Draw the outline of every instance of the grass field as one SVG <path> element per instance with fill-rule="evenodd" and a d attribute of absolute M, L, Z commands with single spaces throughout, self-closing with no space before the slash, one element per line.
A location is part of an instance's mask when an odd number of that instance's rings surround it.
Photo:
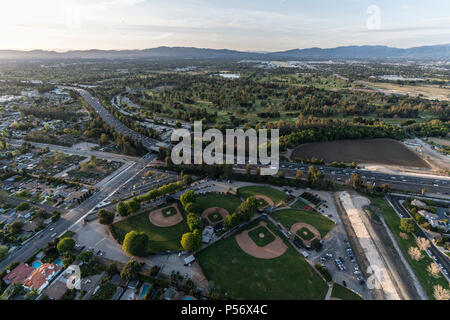
<path fill-rule="evenodd" d="M 177 212 L 175 208 L 173 207 L 168 207 L 170 208 L 166 208 L 162 210 L 162 215 L 165 217 L 169 217 L 176 214 Z"/>
<path fill-rule="evenodd" d="M 323 300 L 328 288 L 324 281 L 319 277 L 308 263 L 285 241 L 288 246 L 287 251 L 280 257 L 273 259 L 260 259 L 250 256 L 240 249 L 233 235 L 214 244 L 196 255 L 197 259 L 207 279 L 219 290 L 224 293 L 228 293 L 228 297 L 234 299 L 272 299 L 277 300 L 288 299 Z M 268 223 L 268 227 L 277 235 L 282 237 L 273 224 Z M 248 225 L 248 230 L 255 226 L 261 221 L 257 220 Z"/>
<path fill-rule="evenodd" d="M 310 230 L 304 227 L 297 231 L 297 235 L 301 237 L 303 240 L 308 241 L 314 238 L 315 236 Z"/>
<path fill-rule="evenodd" d="M 212 193 L 210 193 L 203 195 L 196 195 L 195 203 L 199 209 L 199 215 L 205 210 L 212 207 L 218 207 L 226 209 L 230 214 L 233 213 L 242 201 L 237 196 L 229 195 L 224 195 Z"/>
<path fill-rule="evenodd" d="M 360 163 L 383 164 L 389 165 L 428 168 L 427 163 L 399 142 L 391 139 L 368 139 L 366 140 L 342 140 L 325 142 L 311 143 L 301 145 L 294 150 L 291 156 L 291 159 L 298 157 L 305 159 L 315 158 L 324 160 L 327 164 L 335 161 L 349 163 L 353 162 Z"/>
<path fill-rule="evenodd" d="M 238 193 L 241 197 L 245 199 L 251 196 L 259 195 L 263 195 L 268 197 L 274 201 L 275 205 L 276 205 L 281 202 L 286 200 L 288 197 L 286 194 L 276 189 L 268 187 L 262 186 L 250 186 L 246 187 L 243 187 L 238 189 Z"/>
<path fill-rule="evenodd" d="M 149 219 L 149 211 L 143 213 L 118 222 L 112 225 L 113 230 L 116 235 L 117 240 L 122 243 L 124 238 L 127 233 L 133 230 L 146 233 L 149 238 L 148 249 L 149 247 L 149 254 L 153 253 L 169 251 L 175 251 L 182 250 L 180 242 L 181 238 L 184 233 L 189 232 L 189 229 L 186 223 L 186 217 L 181 205 L 177 205 L 184 218 L 183 222 L 171 227 L 158 227 L 152 224 Z M 169 204 L 165 204 L 161 207 L 165 207 Z"/>
<path fill-rule="evenodd" d="M 371 203 L 381 209 L 381 212 L 393 234 L 395 235 L 397 242 L 405 257 L 413 269 L 417 277 L 421 283 L 430 299 L 433 299 L 433 287 L 439 284 L 445 288 L 449 289 L 449 285 L 446 279 L 441 274 L 438 279 L 433 277 L 428 273 L 427 268 L 433 260 L 424 253 L 424 258 L 418 261 L 413 260 L 408 253 L 408 249 L 412 246 L 417 246 L 415 239 L 412 235 L 408 235 L 407 239 L 401 237 L 399 227 L 400 223 L 400 219 L 391 206 L 382 198 L 377 198 L 371 197 L 370 199 Z"/>
<path fill-rule="evenodd" d="M 360 296 L 356 294 L 347 288 L 343 286 L 336 283 L 334 283 L 333 286 L 332 290 L 331 297 L 338 298 L 344 300 L 363 300 Z"/>
<path fill-rule="evenodd" d="M 212 213 L 208 215 L 208 220 L 212 222 L 212 223 L 216 223 L 224 219 L 222 217 L 219 213 Z"/>
<path fill-rule="evenodd" d="M 286 209 L 282 210 L 279 210 L 272 213 L 272 217 L 279 222 L 285 227 L 289 230 L 294 223 L 306 223 L 311 225 L 315 227 L 319 232 L 322 238 L 334 227 L 335 223 L 331 220 L 315 212 L 309 212 L 300 210 L 292 209 Z"/>
<path fill-rule="evenodd" d="M 263 247 L 275 240 L 275 238 L 266 227 L 260 227 L 248 233 L 250 237 L 258 246 Z M 260 237 L 260 234 L 264 235 L 262 236 L 264 237 Z"/>

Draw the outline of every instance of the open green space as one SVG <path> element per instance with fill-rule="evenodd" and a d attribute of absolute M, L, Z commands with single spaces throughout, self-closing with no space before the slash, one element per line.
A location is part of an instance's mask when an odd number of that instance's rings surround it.
<path fill-rule="evenodd" d="M 356 294 L 352 291 L 345 287 L 339 284 L 335 283 L 334 282 L 332 290 L 331 297 L 336 298 L 343 300 L 363 300 L 360 296 Z"/>
<path fill-rule="evenodd" d="M 297 235 L 301 237 L 303 240 L 308 241 L 314 238 L 315 237 L 313 233 L 307 228 L 303 227 L 297 231 Z"/>
<path fill-rule="evenodd" d="M 274 201 L 275 205 L 276 205 L 283 201 L 287 200 L 288 196 L 287 194 L 283 193 L 283 192 L 273 188 L 262 186 L 250 186 L 246 187 L 242 187 L 237 190 L 238 194 L 239 195 L 243 198 L 245 199 L 251 196 L 259 195 L 263 195 L 268 197 Z"/>
<path fill-rule="evenodd" d="M 149 219 L 149 213 L 152 211 L 147 211 L 141 214 L 125 219 L 114 224 L 112 226 L 113 235 L 119 243 L 122 243 L 126 234 L 133 230 L 146 233 L 149 239 L 148 244 L 148 248 L 149 254 L 160 252 L 183 250 L 180 243 L 183 234 L 189 231 L 186 221 L 186 216 L 180 204 L 177 205 L 185 220 L 174 226 L 168 227 L 158 227 L 152 224 Z M 165 204 L 157 209 L 165 207 L 169 204 Z"/>
<path fill-rule="evenodd" d="M 311 225 L 316 228 L 319 232 L 322 238 L 326 236 L 326 235 L 335 225 L 334 221 L 318 213 L 314 212 L 310 212 L 294 209 L 285 209 L 281 210 L 278 210 L 272 213 L 272 217 L 276 220 L 280 222 L 283 226 L 289 230 L 294 223 L 306 223 Z"/>
<path fill-rule="evenodd" d="M 263 199 L 256 199 L 256 200 L 258 207 L 259 208 L 263 208 L 267 206 L 269 204 Z"/>
<path fill-rule="evenodd" d="M 213 207 L 218 207 L 226 209 L 230 214 L 233 213 L 242 201 L 237 196 L 231 195 L 227 195 L 212 193 L 208 193 L 204 195 L 196 195 L 195 203 L 198 208 L 198 214 L 202 214 L 204 210 Z"/>
<path fill-rule="evenodd" d="M 428 273 L 427 268 L 433 261 L 430 257 L 423 252 L 423 258 L 418 261 L 412 259 L 407 250 L 412 246 L 417 247 L 415 238 L 412 234 L 408 234 L 407 238 L 400 235 L 401 232 L 399 228 L 400 224 L 400 219 L 391 206 L 382 198 L 370 197 L 370 200 L 373 205 L 381 209 L 381 213 L 393 234 L 394 234 L 398 244 L 404 256 L 411 266 L 430 299 L 433 299 L 433 287 L 436 285 L 440 285 L 445 288 L 449 289 L 449 284 L 442 274 L 437 279 Z"/>
<path fill-rule="evenodd" d="M 176 214 L 177 212 L 175 208 L 173 207 L 168 207 L 170 208 L 166 208 L 162 210 L 162 215 L 165 217 L 169 217 Z"/>
<path fill-rule="evenodd" d="M 212 282 L 217 290 L 223 293 L 227 293 L 229 298 L 236 299 L 268 299 L 279 300 L 288 299 L 297 300 L 301 299 L 310 300 L 324 300 L 328 288 L 326 284 L 312 268 L 287 241 L 283 240 L 289 248 L 282 256 L 272 259 L 259 259 L 246 254 L 237 243 L 233 235 L 223 240 L 218 242 L 198 253 L 196 257 L 208 281 Z M 281 234 L 272 223 L 268 222 L 267 226 L 273 233 L 282 238 Z M 259 224 L 260 220 L 256 220 L 246 227 L 250 229 Z"/>
<path fill-rule="evenodd" d="M 275 240 L 275 238 L 266 227 L 259 227 L 254 230 L 250 231 L 249 234 L 250 237 L 258 246 L 263 247 Z"/>
<path fill-rule="evenodd" d="M 208 220 L 212 222 L 212 223 L 216 223 L 222 221 L 223 219 L 220 213 L 212 213 L 208 215 Z"/>

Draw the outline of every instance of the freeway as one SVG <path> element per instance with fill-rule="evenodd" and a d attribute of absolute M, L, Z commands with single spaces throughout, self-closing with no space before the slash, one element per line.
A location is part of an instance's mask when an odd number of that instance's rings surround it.
<path fill-rule="evenodd" d="M 12 252 L 0 262 L 0 270 L 2 270 L 8 266 L 11 262 L 23 262 L 31 256 L 39 249 L 45 247 L 47 243 L 57 236 L 61 235 L 76 224 L 82 221 L 84 217 L 94 211 L 99 203 L 108 199 L 118 190 L 131 179 L 139 173 L 145 166 L 143 163 L 133 163 L 128 165 L 125 169 L 120 169 L 116 171 L 116 175 L 107 181 L 102 187 L 102 188 L 81 204 L 64 215 L 58 221 L 42 231 L 28 242 L 23 245 Z"/>
<path fill-rule="evenodd" d="M 411 218 L 411 216 L 407 209 L 399 202 L 402 200 L 406 200 L 410 197 L 406 196 L 402 196 L 390 194 L 386 196 L 387 200 L 391 203 L 396 212 L 403 218 Z M 430 241 L 430 249 L 432 253 L 435 258 L 436 263 L 442 265 L 449 273 L 450 269 L 450 258 L 444 254 L 434 245 L 432 241 Z M 421 228 L 417 225 L 416 232 L 417 237 L 423 237 L 428 239 L 426 232 Z"/>
<path fill-rule="evenodd" d="M 130 129 L 121 122 L 114 117 L 101 103 L 97 98 L 93 96 L 87 91 L 83 89 L 75 87 L 65 86 L 61 86 L 62 89 L 71 90 L 78 92 L 81 96 L 100 116 L 108 125 L 112 127 L 118 132 L 124 135 L 127 135 L 141 141 L 142 145 L 148 150 L 150 151 L 152 150 L 157 151 L 160 146 L 167 146 L 166 144 L 157 140 L 148 137 L 134 131 Z"/>
<path fill-rule="evenodd" d="M 392 188 L 397 190 L 421 193 L 423 188 L 427 188 L 428 192 L 443 195 L 450 195 L 450 177 L 413 174 L 394 174 L 358 169 L 344 169 L 329 167 L 319 166 L 322 171 L 328 179 L 338 183 L 342 183 L 349 179 L 352 173 L 358 173 L 365 183 L 370 183 L 378 186 L 387 183 Z M 155 146 L 163 144 L 158 141 L 139 134 L 128 128 L 113 116 L 106 108 L 102 106 L 99 100 L 83 89 L 72 87 L 63 87 L 63 88 L 77 91 L 100 115 L 105 122 L 114 127 L 116 131 L 129 135 L 141 140 L 144 146 L 149 150 L 155 150 Z M 287 162 L 281 162 L 281 169 L 286 172 L 287 176 L 295 175 L 295 170 L 300 169 L 306 173 L 310 165 Z M 236 164 L 235 168 L 241 167 Z"/>
<path fill-rule="evenodd" d="M 325 174 L 326 178 L 335 182 L 345 182 L 345 180 L 349 179 L 353 173 L 358 173 L 365 183 L 374 183 L 378 186 L 386 183 L 390 185 L 391 188 L 403 191 L 409 191 L 417 193 L 421 193 L 422 189 L 425 188 L 429 190 L 427 192 L 444 195 L 450 195 L 450 177 L 413 174 L 393 174 L 360 169 L 345 169 L 315 165 L 315 167 L 320 169 Z M 280 162 L 280 169 L 284 171 L 290 176 L 295 175 L 297 169 L 302 170 L 305 176 L 310 166 L 311 165 L 295 163 L 288 162 Z"/>

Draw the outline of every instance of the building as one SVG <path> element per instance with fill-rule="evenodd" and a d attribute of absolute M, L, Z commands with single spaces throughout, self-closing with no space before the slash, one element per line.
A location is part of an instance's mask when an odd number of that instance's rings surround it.
<path fill-rule="evenodd" d="M 428 206 L 423 202 L 417 199 L 415 199 L 411 201 L 411 204 L 414 206 L 426 209 Z"/>
<path fill-rule="evenodd" d="M 35 271 L 36 270 L 32 267 L 24 263 L 21 263 L 15 268 L 6 275 L 3 279 L 4 282 L 9 285 L 9 284 L 22 283 L 29 275 Z"/>
<path fill-rule="evenodd" d="M 202 242 L 205 243 L 209 243 L 211 240 L 214 234 L 214 228 L 212 226 L 208 226 L 204 228 L 202 232 Z"/>
<path fill-rule="evenodd" d="M 40 292 L 44 289 L 62 268 L 54 264 L 45 263 L 33 272 L 23 282 L 23 286 L 28 289 L 33 290 Z"/>

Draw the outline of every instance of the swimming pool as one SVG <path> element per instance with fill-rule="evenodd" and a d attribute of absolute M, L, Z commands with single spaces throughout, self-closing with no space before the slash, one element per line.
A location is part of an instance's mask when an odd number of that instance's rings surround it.
<path fill-rule="evenodd" d="M 140 296 L 142 298 L 144 298 L 147 293 L 148 293 L 150 286 L 151 285 L 145 284 L 143 286 L 142 292 Z"/>
<path fill-rule="evenodd" d="M 62 259 L 57 259 L 56 261 L 55 259 L 55 264 L 59 266 L 60 266 L 64 265 L 62 263 Z"/>
<path fill-rule="evenodd" d="M 32 267 L 36 269 L 38 269 L 41 265 L 42 267 L 42 262 L 40 261 L 35 261 L 32 263 Z"/>

